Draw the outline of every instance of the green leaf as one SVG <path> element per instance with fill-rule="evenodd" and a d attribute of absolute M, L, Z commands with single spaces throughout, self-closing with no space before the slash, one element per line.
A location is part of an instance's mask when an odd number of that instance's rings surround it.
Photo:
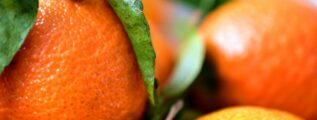
<path fill-rule="evenodd" d="M 210 12 L 214 10 L 225 3 L 231 1 L 229 0 L 174 0 L 181 3 L 183 3 L 201 11 L 203 16 L 207 15 Z"/>
<path fill-rule="evenodd" d="M 205 54 L 205 50 L 203 42 L 201 38 L 197 33 L 196 29 L 191 27 L 185 28 L 187 29 L 191 29 L 191 32 L 187 33 L 188 35 L 182 34 L 184 35 L 185 39 L 181 41 L 180 55 L 178 58 L 177 64 L 170 81 L 163 89 L 161 96 L 158 96 L 157 106 L 154 107 L 150 106 L 147 112 L 148 112 L 146 117 L 147 119 L 156 120 L 160 120 L 164 119 L 164 118 L 173 105 L 182 98 L 182 96 L 184 93 L 189 87 L 199 74 L 202 68 L 204 60 Z M 185 37 L 185 36 L 189 36 L 190 37 Z"/>
<path fill-rule="evenodd" d="M 149 29 L 147 22 L 143 13 L 143 8 L 142 4 L 140 0 L 108 0 L 108 1 L 120 19 L 124 27 L 127 32 L 135 52 L 139 66 L 141 70 L 150 100 L 153 105 L 155 105 L 156 94 L 154 69 L 155 61 L 155 54 L 151 41 Z"/>
<path fill-rule="evenodd" d="M 0 72 L 2 72 L 5 67 L 10 64 L 10 63 L 14 56 L 20 48 L 22 45 L 29 32 L 33 26 L 35 22 L 37 14 L 38 4 L 38 0 L 1 0 L 0 3 L 0 57 Z"/>
<path fill-rule="evenodd" d="M 199 36 L 196 32 L 196 31 L 191 33 L 190 37 L 182 43 L 180 56 L 179 56 L 176 67 L 169 83 L 163 90 L 162 95 L 168 97 L 178 96 L 184 93 L 187 89 L 197 77 L 203 65 L 203 63 L 205 55 L 205 50 L 203 42 L 200 36 Z"/>
<path fill-rule="evenodd" d="M 208 15 L 209 13 L 210 12 L 214 10 L 220 6 L 230 1 L 231 0 L 201 0 L 200 7 L 199 7 L 203 13 L 204 16 Z"/>

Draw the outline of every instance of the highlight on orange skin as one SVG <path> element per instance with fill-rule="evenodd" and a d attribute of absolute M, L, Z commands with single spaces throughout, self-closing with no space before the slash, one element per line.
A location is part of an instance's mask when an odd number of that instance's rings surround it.
<path fill-rule="evenodd" d="M 254 105 L 285 110 L 311 120 L 317 119 L 317 107 L 312 107 L 317 105 L 317 73 L 317 13 L 316 9 L 304 1 L 296 0 L 282 1 L 284 0 L 255 0 L 246 2 L 240 1 L 233 1 L 221 7 L 207 17 L 203 24 L 200 32 L 205 38 L 208 51 L 208 56 L 215 61 L 221 78 L 220 93 L 224 103 L 231 105 Z"/>

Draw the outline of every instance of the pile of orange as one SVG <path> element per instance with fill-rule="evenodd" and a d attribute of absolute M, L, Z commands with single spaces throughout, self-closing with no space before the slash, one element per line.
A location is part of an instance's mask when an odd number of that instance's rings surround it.
<path fill-rule="evenodd" d="M 21 49 L 12 62 L 0 76 L 0 120 L 31 119 L 29 120 L 60 119 L 92 120 L 99 119 L 123 120 L 128 119 L 142 119 L 147 103 L 147 95 L 139 68 L 129 39 L 120 21 L 106 0 L 39 0 L 39 13 L 35 24 Z M 237 107 L 225 109 L 200 118 L 200 120 L 214 120 L 218 119 L 235 120 L 271 119 L 276 120 L 298 120 L 302 118 L 310 120 L 317 120 L 317 8 L 307 1 L 297 0 L 239 0 L 229 2 L 210 14 L 204 21 L 199 31 L 208 49 L 207 55 L 209 60 L 215 61 L 216 68 L 219 73 L 220 80 L 218 97 L 222 103 L 228 106 L 243 105 L 263 107 Z M 165 0 L 143 0 L 145 12 L 151 31 L 151 36 L 156 54 L 156 77 L 162 87 L 167 83 L 175 61 L 174 49 L 167 42 L 169 38 L 159 27 L 171 18 L 168 13 L 173 8 Z"/>

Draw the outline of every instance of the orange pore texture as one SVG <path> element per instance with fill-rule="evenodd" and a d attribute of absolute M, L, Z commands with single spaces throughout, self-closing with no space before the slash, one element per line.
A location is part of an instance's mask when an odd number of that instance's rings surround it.
<path fill-rule="evenodd" d="M 20 51 L 15 57 L 11 65 L 2 74 L 0 78 L 0 111 L 0 119 L 19 119 L 42 120 L 46 119 L 59 120 L 69 119 L 80 120 L 118 120 L 139 119 L 143 113 L 146 102 L 146 93 L 138 66 L 133 51 L 126 34 L 119 20 L 108 4 L 106 0 L 39 0 L 39 14 L 35 25 Z"/>
<path fill-rule="evenodd" d="M 317 10 L 304 2 L 306 1 L 294 0 L 285 1 L 281 0 L 255 0 L 246 2 L 234 1 L 223 6 L 210 15 L 204 22 L 202 26 L 201 33 L 205 38 L 209 53 L 209 57 L 214 59 L 222 79 L 221 82 L 220 93 L 226 103 L 238 105 L 256 105 L 286 110 L 301 116 L 307 119 L 317 120 L 317 24 Z"/>

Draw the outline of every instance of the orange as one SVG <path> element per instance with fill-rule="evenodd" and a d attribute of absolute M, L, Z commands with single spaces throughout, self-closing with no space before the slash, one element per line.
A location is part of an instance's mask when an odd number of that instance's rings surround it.
<path fill-rule="evenodd" d="M 231 2 L 223 6 L 207 17 L 203 24 L 200 32 L 206 41 L 209 58 L 214 59 L 220 76 L 220 94 L 226 104 L 240 105 L 255 105 L 269 107 L 292 112 L 305 118 L 314 120 L 317 119 L 317 37 L 317 14 L 316 9 L 304 1 L 298 0 L 290 0 L 286 1 L 280 0 L 255 0 L 246 2 L 238 1 Z"/>
<path fill-rule="evenodd" d="M 231 107 L 220 110 L 207 115 L 201 116 L 203 117 L 198 118 L 198 120 L 302 120 L 302 119 L 294 115 L 290 114 L 286 112 L 276 110 L 272 109 L 261 108 L 257 107 L 245 106 L 242 106 L 238 107 Z"/>
<path fill-rule="evenodd" d="M 11 65 L 1 74 L 0 81 L 0 119 L 6 119 L 47 120 L 45 119 L 60 120 L 70 119 L 79 120 L 130 120 L 140 119 L 143 113 L 147 98 L 141 75 L 131 46 L 128 38 L 118 18 L 108 4 L 106 0 L 39 0 L 39 14 L 34 27 L 30 33 L 22 48 L 15 57 Z"/>

